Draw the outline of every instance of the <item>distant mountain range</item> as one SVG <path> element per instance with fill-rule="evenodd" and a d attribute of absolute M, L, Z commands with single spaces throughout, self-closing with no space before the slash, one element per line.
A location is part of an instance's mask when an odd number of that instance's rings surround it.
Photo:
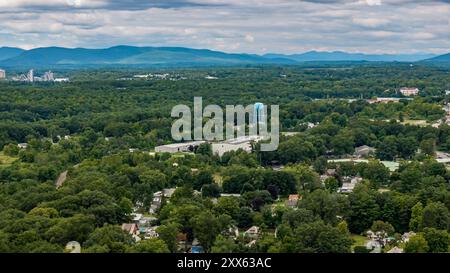
<path fill-rule="evenodd" d="M 428 54 L 399 54 L 395 55 L 391 54 L 385 54 L 379 55 L 356 53 L 348 53 L 339 51 L 329 52 L 325 52 L 312 51 L 301 54 L 286 55 L 278 54 L 267 54 L 263 57 L 270 58 L 281 58 L 293 60 L 299 62 L 324 61 L 358 61 L 381 62 L 415 62 L 431 58 L 436 57 L 436 55 Z"/>
<path fill-rule="evenodd" d="M 441 63 L 450 63 L 450 53 L 448 54 L 446 54 L 431 58 L 424 61 L 424 62 Z"/>
<path fill-rule="evenodd" d="M 248 65 L 263 64 L 289 64 L 293 65 L 308 62 L 414 62 L 426 60 L 426 62 L 449 62 L 450 55 L 437 56 L 429 54 L 395 55 L 375 55 L 340 52 L 321 52 L 313 51 L 300 54 L 287 55 L 279 54 L 267 54 L 263 55 L 247 54 L 233 54 L 203 49 L 196 49 L 177 47 L 148 47 L 116 46 L 111 48 L 101 49 L 69 48 L 55 47 L 38 48 L 29 50 L 15 48 L 0 48 L 0 67 L 11 68 L 30 68 L 87 67 L 126 66 L 156 67 L 158 66 L 171 67 Z"/>

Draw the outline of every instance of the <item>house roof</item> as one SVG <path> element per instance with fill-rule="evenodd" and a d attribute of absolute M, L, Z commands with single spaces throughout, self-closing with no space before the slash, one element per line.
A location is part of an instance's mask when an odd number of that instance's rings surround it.
<path fill-rule="evenodd" d="M 183 233 L 179 233 L 178 235 L 177 233 L 177 240 L 180 241 L 187 241 L 187 234 Z"/>
<path fill-rule="evenodd" d="M 164 196 L 170 198 L 176 190 L 176 188 L 171 188 L 169 189 L 164 189 L 163 192 Z"/>
<path fill-rule="evenodd" d="M 375 148 L 365 145 L 358 147 L 355 148 L 356 153 L 357 152 L 367 150 L 375 150 Z"/>
<path fill-rule="evenodd" d="M 403 253 L 404 251 L 403 249 L 396 247 L 393 248 L 386 253 Z"/>
<path fill-rule="evenodd" d="M 255 234 L 259 232 L 259 227 L 255 226 L 252 226 L 252 227 L 248 229 L 245 233 L 250 233 Z"/>
<path fill-rule="evenodd" d="M 137 225 L 134 223 L 125 223 L 123 224 L 122 225 L 122 230 L 132 233 L 133 232 L 136 230 L 137 230 Z"/>
<path fill-rule="evenodd" d="M 300 195 L 298 194 L 292 194 L 290 195 L 289 196 L 289 200 L 299 200 L 300 199 Z"/>

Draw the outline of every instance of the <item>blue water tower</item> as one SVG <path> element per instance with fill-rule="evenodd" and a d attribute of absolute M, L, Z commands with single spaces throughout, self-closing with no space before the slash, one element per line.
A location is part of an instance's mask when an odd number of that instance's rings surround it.
<path fill-rule="evenodd" d="M 266 118 L 264 110 L 264 106 L 265 107 L 263 103 L 255 103 L 254 108 L 254 113 L 253 117 L 254 121 L 254 124 L 265 124 L 266 122 Z"/>

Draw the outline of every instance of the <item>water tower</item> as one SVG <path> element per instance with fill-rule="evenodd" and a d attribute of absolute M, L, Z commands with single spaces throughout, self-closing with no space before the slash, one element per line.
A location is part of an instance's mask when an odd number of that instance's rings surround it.
<path fill-rule="evenodd" d="M 265 124 L 266 122 L 266 120 L 265 107 L 263 103 L 255 103 L 254 108 L 254 115 L 253 113 L 254 124 Z"/>

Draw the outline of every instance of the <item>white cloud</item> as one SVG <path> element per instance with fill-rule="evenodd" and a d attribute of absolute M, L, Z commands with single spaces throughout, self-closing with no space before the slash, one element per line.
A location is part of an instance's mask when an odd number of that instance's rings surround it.
<path fill-rule="evenodd" d="M 377 6 L 382 4 L 382 1 L 380 0 L 366 0 L 366 3 L 370 6 Z"/>
<path fill-rule="evenodd" d="M 353 21 L 355 24 L 367 27 L 371 27 L 373 28 L 385 25 L 389 23 L 391 21 L 385 18 L 375 17 L 370 18 L 366 17 L 367 18 L 356 17 L 358 18 L 353 18 Z"/>
<path fill-rule="evenodd" d="M 246 35 L 245 36 L 245 41 L 250 42 L 248 43 L 253 43 L 255 39 L 252 35 L 248 34 Z"/>

